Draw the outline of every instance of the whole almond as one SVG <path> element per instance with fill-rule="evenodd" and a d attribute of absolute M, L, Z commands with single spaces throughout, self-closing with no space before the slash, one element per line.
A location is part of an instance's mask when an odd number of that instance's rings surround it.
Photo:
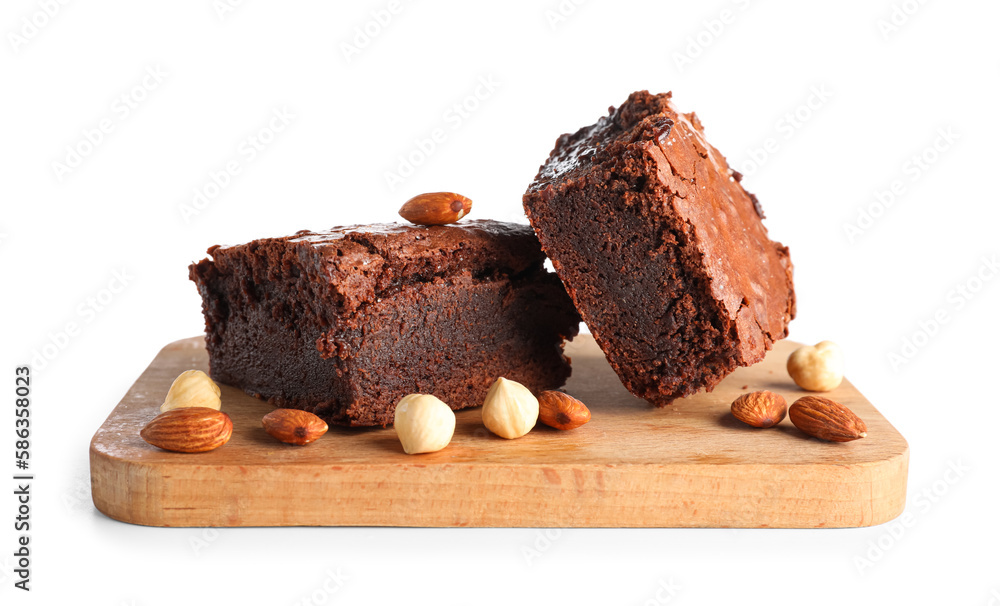
<path fill-rule="evenodd" d="M 165 450 L 188 453 L 206 452 L 222 446 L 230 439 L 233 429 L 232 419 L 225 413 L 208 407 L 185 407 L 172 409 L 160 414 L 147 424 L 140 432 L 141 438 L 152 445 Z"/>
<path fill-rule="evenodd" d="M 265 431 L 273 437 L 282 442 L 295 445 L 305 445 L 314 441 L 329 431 L 327 423 L 313 413 L 296 409 L 276 409 L 263 417 L 262 422 Z"/>
<path fill-rule="evenodd" d="M 560 391 L 544 391 L 538 396 L 539 408 L 539 420 L 546 425 L 561 430 L 569 430 L 582 426 L 591 419 L 591 413 L 584 403 Z"/>
<path fill-rule="evenodd" d="M 472 201 L 465 197 L 455 193 L 447 192 L 423 193 L 407 201 L 400 209 L 399 215 L 414 224 L 428 226 L 455 223 L 471 211 Z"/>
<path fill-rule="evenodd" d="M 732 414 L 739 420 L 754 427 L 763 428 L 771 427 L 779 423 L 785 418 L 787 410 L 786 400 L 780 395 L 769 391 L 757 391 L 740 395 L 731 405 Z"/>
<path fill-rule="evenodd" d="M 816 396 L 805 396 L 795 401 L 789 409 L 789 416 L 793 424 L 808 435 L 828 441 L 841 442 L 849 442 L 867 436 L 867 427 L 861 419 L 846 407 L 832 400 Z"/>

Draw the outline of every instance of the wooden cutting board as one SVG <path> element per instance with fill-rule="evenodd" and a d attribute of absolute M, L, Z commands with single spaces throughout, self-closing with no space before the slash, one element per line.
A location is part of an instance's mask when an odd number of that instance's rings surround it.
<path fill-rule="evenodd" d="M 222 386 L 223 409 L 233 418 L 235 429 L 229 444 L 209 453 L 183 454 L 162 451 L 141 441 L 139 431 L 156 413 L 173 379 L 185 369 L 209 369 L 202 338 L 185 339 L 164 347 L 93 437 L 90 452 L 93 499 L 98 509 L 113 519 L 154 526 L 369 526 L 658 527 L 857 527 L 884 523 L 900 514 L 905 504 L 908 443 L 847 380 L 829 396 L 853 409 L 868 424 L 868 438 L 847 444 L 828 443 L 807 437 L 786 420 L 774 428 L 762 430 L 743 425 L 729 414 L 730 402 L 745 391 L 768 389 L 783 394 L 790 403 L 802 395 L 785 371 L 785 360 L 797 344 L 779 341 L 763 363 L 735 371 L 712 392 L 699 394 L 659 409 L 631 396 L 622 386 L 591 337 L 582 335 L 566 348 L 573 361 L 573 376 L 565 390 L 590 406 L 594 420 L 579 429 L 563 432 L 540 426 L 521 439 L 510 441 L 493 436 L 482 427 L 480 408 L 460 411 L 453 443 L 441 452 L 412 456 L 403 454 L 393 429 L 332 428 L 322 439 L 302 448 L 273 441 L 261 428 L 261 419 L 272 407 L 232 387 Z"/>

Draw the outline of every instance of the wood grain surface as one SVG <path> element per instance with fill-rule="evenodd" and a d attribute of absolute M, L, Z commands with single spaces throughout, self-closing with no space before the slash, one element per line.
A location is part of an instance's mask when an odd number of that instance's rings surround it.
<path fill-rule="evenodd" d="M 763 389 L 778 391 L 790 402 L 804 394 L 785 373 L 785 360 L 796 344 L 779 341 L 763 363 L 736 371 L 714 389 L 657 409 L 627 393 L 591 338 L 582 335 L 566 349 L 573 361 L 573 375 L 565 390 L 590 406 L 594 420 L 579 429 L 563 432 L 540 426 L 521 439 L 510 441 L 493 436 L 482 426 L 480 408 L 460 411 L 453 443 L 438 453 L 405 456 L 392 428 L 356 429 L 336 428 L 305 448 L 280 444 L 263 431 L 260 420 L 272 407 L 230 386 L 222 386 L 223 410 L 232 416 L 235 428 L 231 442 L 215 451 L 196 454 L 167 453 L 141 441 L 139 431 L 156 413 L 173 379 L 185 369 L 209 369 L 202 337 L 173 342 L 160 352 L 93 437 L 90 452 L 93 499 L 97 508 L 113 519 L 151 526 L 305 526 L 716 527 L 857 527 L 884 523 L 900 514 L 905 504 L 908 456 L 907 441 L 847 380 L 828 396 L 848 406 L 868 424 L 868 438 L 847 444 L 827 443 L 805 436 L 786 419 L 773 429 L 756 429 L 742 424 L 729 414 L 730 403 L 742 392 Z"/>

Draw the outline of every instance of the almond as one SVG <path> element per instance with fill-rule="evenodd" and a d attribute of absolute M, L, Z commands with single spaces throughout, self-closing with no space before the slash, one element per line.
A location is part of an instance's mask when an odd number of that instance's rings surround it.
<path fill-rule="evenodd" d="M 327 423 L 313 413 L 296 409 L 276 409 L 263 417 L 262 422 L 265 431 L 273 437 L 282 442 L 295 445 L 305 445 L 314 441 L 329 431 Z"/>
<path fill-rule="evenodd" d="M 861 419 L 846 407 L 832 400 L 816 396 L 805 396 L 795 401 L 789 409 L 789 416 L 793 424 L 808 435 L 828 441 L 841 442 L 846 442 L 866 437 L 867 433 L 867 427 Z"/>
<path fill-rule="evenodd" d="M 455 223 L 471 211 L 472 201 L 465 197 L 455 193 L 448 192 L 424 193 L 413 197 L 402 206 L 399 212 L 401 217 L 414 224 L 428 226 Z"/>
<path fill-rule="evenodd" d="M 538 396 L 539 408 L 539 420 L 546 425 L 561 430 L 569 430 L 582 426 L 591 419 L 591 413 L 585 404 L 569 395 L 558 391 L 544 391 Z"/>
<path fill-rule="evenodd" d="M 731 410 L 734 417 L 743 422 L 754 427 L 767 428 L 778 424 L 785 418 L 787 410 L 786 400 L 780 395 L 769 391 L 757 391 L 740 395 L 731 405 Z"/>
<path fill-rule="evenodd" d="M 193 453 L 209 451 L 224 445 L 231 437 L 233 428 L 232 419 L 225 413 L 208 407 L 185 407 L 172 409 L 157 416 L 141 430 L 140 435 L 146 442 L 161 449 L 178 452 Z"/>

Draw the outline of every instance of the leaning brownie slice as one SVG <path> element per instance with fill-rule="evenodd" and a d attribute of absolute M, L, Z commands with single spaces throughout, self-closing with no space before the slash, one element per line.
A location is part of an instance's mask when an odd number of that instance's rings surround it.
<path fill-rule="evenodd" d="M 796 307 L 788 249 L 769 239 L 756 198 L 741 187 L 741 174 L 730 169 L 722 155 L 706 141 L 696 115 L 679 113 L 670 102 L 670 93 L 654 95 L 645 91 L 633 93 L 623 105 L 593 125 L 562 137 L 522 199 L 530 221 L 587 325 L 626 387 L 634 394 L 660 406 L 703 388 L 710 389 L 736 367 L 759 362 L 775 340 L 785 337 Z"/>
<path fill-rule="evenodd" d="M 535 391 L 561 387 L 571 372 L 563 352 L 564 340 L 577 335 L 579 318 L 557 276 L 542 267 L 545 258 L 530 227 L 491 221 L 471 221 L 452 226 L 422 227 L 391 224 L 337 228 L 321 232 L 303 231 L 289 237 L 263 239 L 237 246 L 209 248 L 211 257 L 191 266 L 190 273 L 202 296 L 212 377 L 281 406 L 309 410 L 334 423 L 359 426 L 391 425 L 396 401 L 409 393 L 431 393 L 458 409 L 481 404 L 490 385 L 499 375 L 520 382 Z"/>

